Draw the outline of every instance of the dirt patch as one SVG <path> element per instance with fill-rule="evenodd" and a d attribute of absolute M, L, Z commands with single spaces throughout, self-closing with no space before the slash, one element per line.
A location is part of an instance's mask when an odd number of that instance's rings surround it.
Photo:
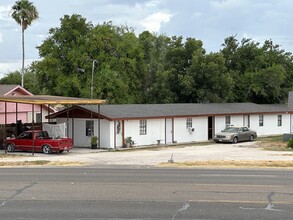
<path fill-rule="evenodd" d="M 188 161 L 184 162 L 168 163 L 162 163 L 157 166 L 162 167 L 179 167 L 186 168 L 191 167 L 189 168 L 196 167 L 236 167 L 243 168 L 241 167 L 252 168 L 258 167 L 279 168 L 293 168 L 293 161 L 261 161 L 263 160 L 255 161 L 235 161 L 231 160 L 227 161 L 225 160 L 221 160 L 219 161 Z"/>
<path fill-rule="evenodd" d="M 282 136 L 274 136 L 272 137 L 260 138 L 259 145 L 259 147 L 263 148 L 264 150 L 277 151 L 292 151 L 292 149 L 287 148 L 287 146 L 288 142 L 284 141 L 283 142 Z"/>
<path fill-rule="evenodd" d="M 56 161 L 54 162 L 46 160 L 37 160 L 35 161 L 14 161 L 4 162 L 0 162 L 0 167 L 4 167 L 27 166 L 41 166 L 45 165 L 56 166 L 81 166 L 86 164 L 79 162 L 67 162 L 61 161 L 63 162 Z"/>
<path fill-rule="evenodd" d="M 56 162 L 51 162 L 47 165 L 60 166 L 82 166 L 87 164 L 80 162 L 68 162 L 58 161 Z"/>
<path fill-rule="evenodd" d="M 0 158 L 17 158 L 26 157 L 30 157 L 26 155 L 14 154 L 0 154 Z"/>

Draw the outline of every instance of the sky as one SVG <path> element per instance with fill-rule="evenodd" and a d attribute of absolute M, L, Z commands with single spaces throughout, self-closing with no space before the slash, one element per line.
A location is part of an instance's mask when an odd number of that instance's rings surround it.
<path fill-rule="evenodd" d="M 250 38 L 258 42 L 262 43 L 266 40 L 271 39 L 275 44 L 279 44 L 284 51 L 293 53 L 293 30 L 291 22 L 293 19 L 293 0 L 52 0 L 48 1 L 42 0 L 30 0 L 38 10 L 40 18 L 29 27 L 25 32 L 25 43 L 26 67 L 33 61 L 39 59 L 39 55 L 36 46 L 40 45 L 48 36 L 49 28 L 60 27 L 60 19 L 65 15 L 79 14 L 95 25 L 110 21 L 115 25 L 126 25 L 133 28 L 137 36 L 145 30 L 158 34 L 164 34 L 168 36 L 175 36 L 192 37 L 203 41 L 203 46 L 207 52 L 218 52 L 221 48 L 225 38 L 236 34 L 238 40 L 245 38 Z M 21 61 L 22 57 L 21 46 L 21 28 L 10 16 L 15 0 L 0 0 L 0 78 L 12 71 L 21 70 Z"/>

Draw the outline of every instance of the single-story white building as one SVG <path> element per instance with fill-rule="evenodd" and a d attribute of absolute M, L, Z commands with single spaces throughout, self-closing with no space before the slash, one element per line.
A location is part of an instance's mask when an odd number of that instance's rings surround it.
<path fill-rule="evenodd" d="M 75 146 L 82 147 L 90 147 L 90 140 L 93 135 L 99 137 L 101 148 L 121 148 L 125 143 L 125 139 L 130 136 L 136 145 L 145 145 L 196 142 L 208 141 L 218 132 L 223 129 L 228 125 L 241 126 L 246 126 L 257 131 L 258 136 L 275 135 L 280 135 L 284 133 L 292 133 L 293 129 L 293 92 L 289 92 L 288 104 L 265 104 L 243 103 L 176 104 L 132 104 L 110 105 L 86 105 L 74 106 L 65 110 L 54 113 L 48 117 L 57 119 L 57 123 L 67 123 L 67 136 L 73 138 Z"/>

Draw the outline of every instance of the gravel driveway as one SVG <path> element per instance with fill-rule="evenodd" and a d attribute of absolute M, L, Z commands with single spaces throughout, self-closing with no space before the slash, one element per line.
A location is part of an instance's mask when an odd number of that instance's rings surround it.
<path fill-rule="evenodd" d="M 275 151 L 267 151 L 259 148 L 259 142 L 255 141 L 256 142 L 246 142 L 235 144 L 214 144 L 199 146 L 178 146 L 131 150 L 109 151 L 97 149 L 74 148 L 68 153 L 46 155 L 41 153 L 36 153 L 33 157 L 31 153 L 21 153 L 25 157 L 6 157 L 0 159 L 1 162 L 24 161 L 32 161 L 45 160 L 53 162 L 78 162 L 90 165 L 156 165 L 168 162 L 172 158 L 174 162 L 197 161 L 292 161 L 293 157 L 293 152 Z M 19 153 L 11 153 L 13 154 L 20 154 Z M 0 154 L 4 153 L 2 150 Z"/>

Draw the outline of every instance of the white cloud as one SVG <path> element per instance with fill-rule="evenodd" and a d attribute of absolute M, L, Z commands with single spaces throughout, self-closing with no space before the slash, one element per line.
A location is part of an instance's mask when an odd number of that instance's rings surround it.
<path fill-rule="evenodd" d="M 16 71 L 21 69 L 21 65 L 22 61 L 20 60 L 3 60 L 5 61 L 0 61 L 0 78 L 1 78 L 6 74 L 10 72 Z M 32 62 L 36 60 L 37 59 L 26 59 L 25 62 L 25 67 L 28 67 Z"/>
<path fill-rule="evenodd" d="M 47 35 L 41 34 L 37 34 L 38 39 L 39 38 L 44 39 L 48 36 Z"/>
<path fill-rule="evenodd" d="M 5 6 L 0 6 L 0 20 L 6 21 L 11 19 L 10 16 L 11 7 L 12 7 L 11 5 L 7 5 Z"/>
<path fill-rule="evenodd" d="M 158 0 L 152 0 L 150 1 L 145 3 L 145 6 L 149 8 L 150 8 L 154 7 L 152 8 L 158 8 L 158 6 L 160 3 L 160 1 Z"/>
<path fill-rule="evenodd" d="M 172 17 L 172 14 L 163 12 L 157 12 L 148 16 L 144 19 L 141 22 L 142 26 L 147 30 L 151 32 L 159 32 L 161 27 L 161 24 L 164 23 L 168 23 Z"/>
<path fill-rule="evenodd" d="M 128 4 L 122 3 L 117 3 L 97 4 L 92 7 L 87 14 L 87 18 L 93 22 L 93 24 L 102 23 L 106 21 L 112 21 L 114 25 L 126 25 L 134 29 L 135 33 L 139 34 L 146 29 L 152 31 L 159 31 L 162 23 L 164 22 L 168 22 L 172 16 L 170 13 L 165 13 L 166 9 L 161 7 L 160 8 L 161 0 L 150 0 L 146 1 L 139 1 Z M 99 11 L 99 14 L 96 12 Z"/>
<path fill-rule="evenodd" d="M 212 7 L 219 10 L 228 9 L 240 8 L 250 4 L 252 4 L 248 2 L 250 1 L 244 0 L 226 0 L 222 1 L 211 1 L 210 4 Z"/>

